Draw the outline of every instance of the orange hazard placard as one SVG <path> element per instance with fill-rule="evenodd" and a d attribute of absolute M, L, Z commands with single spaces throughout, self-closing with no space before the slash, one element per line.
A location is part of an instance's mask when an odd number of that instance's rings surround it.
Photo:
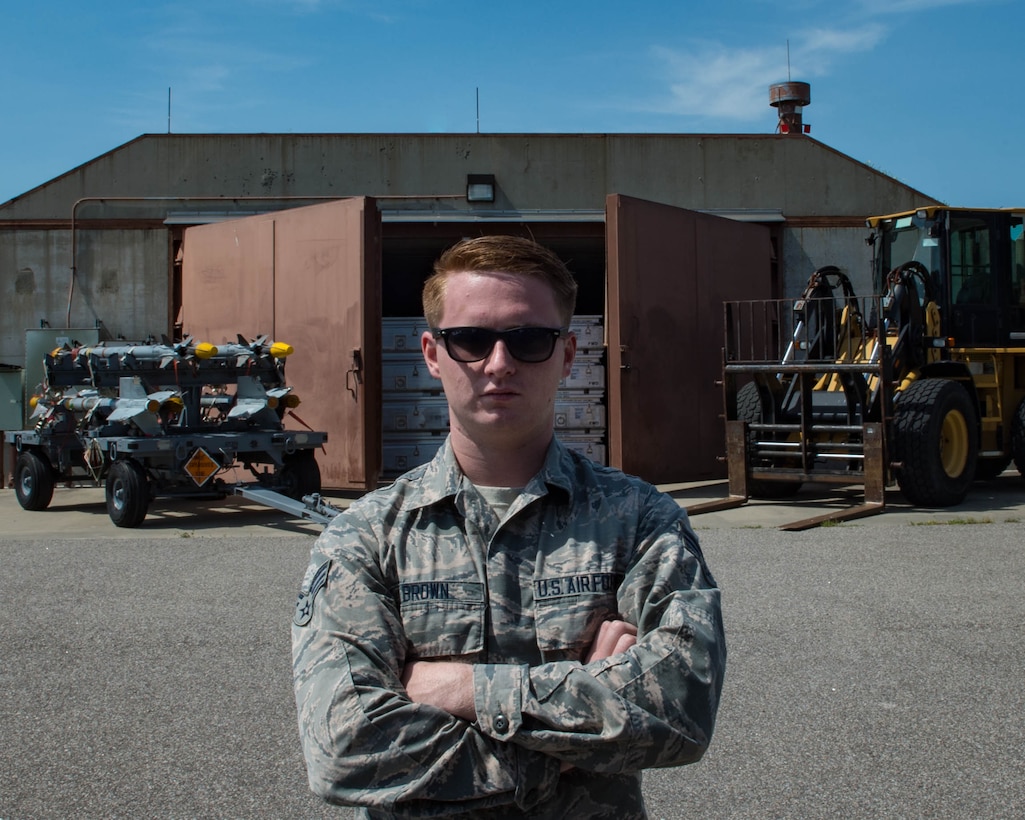
<path fill-rule="evenodd" d="M 199 447 L 184 465 L 184 469 L 197 485 L 201 487 L 214 475 L 219 471 L 220 465 L 203 449 Z"/>

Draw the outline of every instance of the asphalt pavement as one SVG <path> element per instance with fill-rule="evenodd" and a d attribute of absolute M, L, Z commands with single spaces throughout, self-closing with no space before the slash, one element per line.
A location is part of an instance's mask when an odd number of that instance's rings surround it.
<path fill-rule="evenodd" d="M 645 790 L 651 818 L 1017 817 L 1025 813 L 1025 602 L 1025 481 L 1011 474 L 977 487 L 962 506 L 944 510 L 911 510 L 894 494 L 881 515 L 799 532 L 782 531 L 780 524 L 859 502 L 856 491 L 806 491 L 788 504 L 754 503 L 692 519 L 722 590 L 730 657 L 716 735 L 706 759 L 687 768 L 646 773 Z M 318 525 L 293 520 L 245 501 L 155 503 L 141 528 L 116 529 L 107 517 L 100 489 L 60 487 L 48 511 L 22 511 L 10 489 L 0 491 L 0 819 L 67 817 L 253 818 L 348 817 L 349 811 L 323 805 L 306 788 L 290 685 L 289 625 L 294 599 Z M 726 488 L 715 483 L 666 487 L 685 506 L 719 497 Z"/>

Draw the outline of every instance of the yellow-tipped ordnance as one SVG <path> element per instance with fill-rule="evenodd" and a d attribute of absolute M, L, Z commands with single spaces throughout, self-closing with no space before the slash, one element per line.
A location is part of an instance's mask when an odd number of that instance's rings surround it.
<path fill-rule="evenodd" d="M 283 358 L 289 356 L 294 352 L 294 348 L 289 344 L 282 342 L 275 342 L 271 345 L 270 354 L 274 358 Z"/>
<path fill-rule="evenodd" d="M 217 346 L 207 342 L 202 342 L 197 344 L 196 344 L 193 350 L 195 356 L 200 359 L 211 359 L 219 353 Z"/>
<path fill-rule="evenodd" d="M 180 396 L 174 395 L 162 402 L 159 407 L 159 411 L 167 413 L 179 413 L 184 407 L 184 401 Z"/>

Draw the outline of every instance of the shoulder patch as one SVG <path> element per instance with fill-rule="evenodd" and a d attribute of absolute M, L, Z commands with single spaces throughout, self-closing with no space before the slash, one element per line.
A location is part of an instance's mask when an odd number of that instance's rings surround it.
<path fill-rule="evenodd" d="M 295 607 L 293 618 L 294 625 L 303 626 L 308 624 L 312 618 L 314 601 L 318 592 L 326 586 L 331 561 L 326 561 L 315 569 L 312 565 L 304 578 Z"/>

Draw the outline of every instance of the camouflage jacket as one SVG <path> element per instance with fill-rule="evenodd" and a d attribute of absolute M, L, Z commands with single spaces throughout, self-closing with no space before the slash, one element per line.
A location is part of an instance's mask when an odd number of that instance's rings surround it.
<path fill-rule="evenodd" d="M 555 441 L 542 468 L 500 520 L 459 468 L 447 443 L 432 462 L 409 472 L 389 487 L 366 495 L 335 519 L 315 542 L 292 626 L 294 686 L 301 737 L 311 789 L 330 802 L 364 807 L 357 816 L 376 818 L 446 816 L 484 818 L 645 817 L 639 777 L 644 768 L 675 766 L 699 760 L 711 738 L 724 671 L 725 649 L 719 594 L 684 512 L 675 501 L 646 483 L 578 456 Z M 455 659 L 472 664 L 477 720 L 472 723 L 408 699 L 400 680 L 405 662 L 415 659 Z M 582 662 L 603 619 L 622 618 L 638 628 L 638 641 L 629 651 L 587 664 Z"/>

